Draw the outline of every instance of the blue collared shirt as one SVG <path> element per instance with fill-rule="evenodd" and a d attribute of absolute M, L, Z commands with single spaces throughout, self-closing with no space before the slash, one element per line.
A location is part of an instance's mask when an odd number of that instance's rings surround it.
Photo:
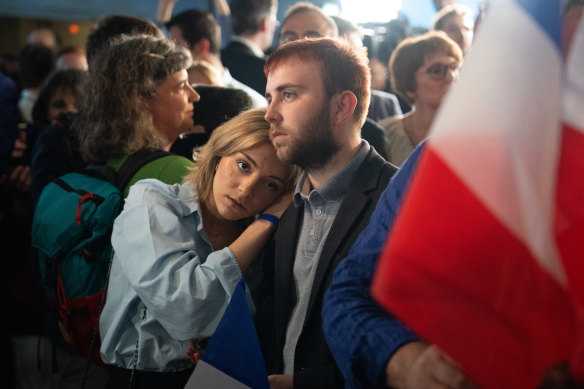
<path fill-rule="evenodd" d="M 106 303 L 100 317 L 101 353 L 105 363 L 128 369 L 132 368 L 137 341 L 138 345 L 137 369 L 151 371 L 179 371 L 193 366 L 184 352 L 189 348 L 189 339 L 208 337 L 212 335 L 242 274 L 236 259 L 229 248 L 213 251 L 204 231 L 198 198 L 191 183 L 167 185 L 157 180 L 150 179 L 141 181 L 132 186 L 123 210 L 114 223 L 112 242 L 115 253 L 112 265 Z"/>
<path fill-rule="evenodd" d="M 370 293 L 370 287 L 380 253 L 383 248 L 418 161 L 422 147 L 418 147 L 391 180 L 388 186 L 381 196 L 371 217 L 369 224 L 356 241 L 347 257 L 340 262 L 335 271 L 332 282 L 325 296 L 322 314 L 323 320 L 323 329 L 330 349 L 345 379 L 346 388 L 377 387 L 385 387 L 385 369 L 390 358 L 400 346 L 418 339 L 416 335 L 398 320 L 392 316 L 373 300 Z"/>
<path fill-rule="evenodd" d="M 350 162 L 339 172 L 318 188 L 304 194 L 310 186 L 309 180 L 306 172 L 302 174 L 297 184 L 294 196 L 294 203 L 297 208 L 304 205 L 303 219 L 297 246 L 293 270 L 294 281 L 297 294 L 297 300 L 288 322 L 285 344 L 283 352 L 284 374 L 293 374 L 294 366 L 295 350 L 305 322 L 308 305 L 319 260 L 330 229 L 333 223 L 353 177 L 371 150 L 371 146 L 363 139 L 361 147 Z"/>

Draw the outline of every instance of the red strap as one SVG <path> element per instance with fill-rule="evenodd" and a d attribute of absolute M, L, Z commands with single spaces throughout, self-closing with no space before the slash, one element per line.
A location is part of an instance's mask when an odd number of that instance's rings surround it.
<path fill-rule="evenodd" d="M 84 203 L 88 200 L 93 200 L 95 194 L 91 193 L 86 193 L 88 194 L 83 195 L 78 202 L 77 213 L 75 217 L 76 223 L 81 226 L 81 212 L 83 203 Z"/>
<path fill-rule="evenodd" d="M 68 305 L 64 288 L 64 285 L 61 273 L 60 266 L 60 264 L 57 268 L 57 297 L 61 314 L 62 315 L 67 315 L 70 313 Z"/>

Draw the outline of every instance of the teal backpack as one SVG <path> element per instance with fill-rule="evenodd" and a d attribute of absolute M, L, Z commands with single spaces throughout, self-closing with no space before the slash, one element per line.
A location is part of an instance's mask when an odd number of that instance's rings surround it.
<path fill-rule="evenodd" d="M 114 221 L 123 208 L 124 190 L 135 174 L 149 162 L 170 154 L 159 150 L 142 150 L 128 157 L 118 171 L 106 165 L 90 165 L 84 171 L 66 174 L 50 182 L 43 190 L 35 209 L 32 230 L 32 245 L 37 250 L 42 283 L 49 307 L 49 313 L 55 313 L 57 332 L 51 338 L 59 338 L 70 344 L 76 352 L 98 363 L 102 363 L 100 356 L 98 327 L 100 312 L 105 302 L 108 274 L 112 256 L 111 233 Z"/>

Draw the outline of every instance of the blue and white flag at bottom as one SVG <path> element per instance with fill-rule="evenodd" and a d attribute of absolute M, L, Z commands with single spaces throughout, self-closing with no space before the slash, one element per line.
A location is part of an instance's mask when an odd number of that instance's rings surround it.
<path fill-rule="evenodd" d="M 261 389 L 270 389 L 267 373 L 257 335 L 246 299 L 245 290 L 245 283 L 242 277 L 236 288 L 229 304 L 215 332 L 211 338 L 204 352 L 193 373 L 186 384 L 185 389 L 205 388 L 210 389 L 238 389 L 242 388 Z"/>

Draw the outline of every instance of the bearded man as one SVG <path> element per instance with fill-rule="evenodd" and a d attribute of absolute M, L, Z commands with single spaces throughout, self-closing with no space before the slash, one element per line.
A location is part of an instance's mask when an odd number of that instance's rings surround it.
<path fill-rule="evenodd" d="M 366 118 L 370 97 L 370 74 L 364 54 L 340 41 L 326 38 L 299 39 L 281 46 L 268 60 L 265 67 L 267 78 L 266 97 L 269 103 L 265 118 L 271 125 L 270 136 L 280 159 L 303 167 L 304 171 L 296 187 L 292 204 L 283 215 L 271 249 L 264 255 L 264 299 L 258 305 L 258 329 L 272 388 L 338 388 L 343 386 L 342 377 L 328 348 L 322 330 L 321 310 L 323 297 L 338 262 L 347 255 L 353 243 L 366 225 L 380 195 L 396 169 L 382 158 L 361 136 L 361 128 Z"/>

